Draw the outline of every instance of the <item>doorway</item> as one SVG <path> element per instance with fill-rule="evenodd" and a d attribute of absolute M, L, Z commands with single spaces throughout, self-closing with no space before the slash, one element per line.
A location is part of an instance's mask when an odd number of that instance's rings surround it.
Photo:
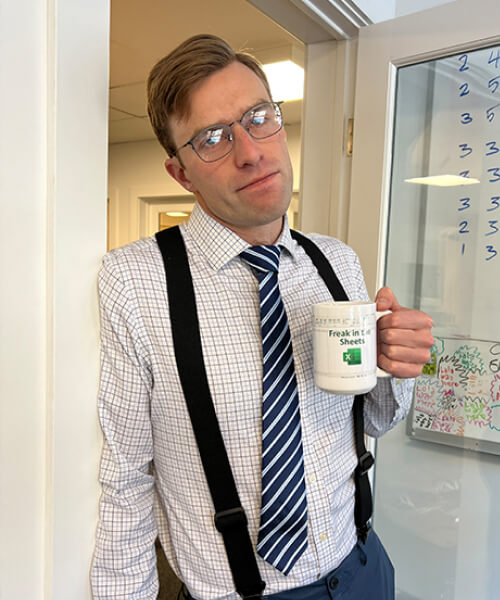
<path fill-rule="evenodd" d="M 169 177 L 164 168 L 165 151 L 159 144 L 149 123 L 146 106 L 146 79 L 152 66 L 186 38 L 199 33 L 211 33 L 226 39 L 233 48 L 245 50 L 255 55 L 262 64 L 275 63 L 286 59 L 304 67 L 304 44 L 244 0 L 192 0 L 182 3 L 166 0 L 160 3 L 150 0 L 139 3 L 128 0 L 111 0 L 111 30 L 108 193 L 109 201 L 109 249 L 125 245 L 142 237 L 149 237 L 159 230 L 187 220 L 194 206 L 194 197 Z M 294 171 L 293 194 L 288 216 L 291 227 L 298 227 L 299 209 L 302 98 L 297 98 L 282 103 L 284 122 Z M 157 561 L 160 584 L 159 600 L 176 600 L 181 585 L 165 558 L 161 545 L 157 542 Z"/>

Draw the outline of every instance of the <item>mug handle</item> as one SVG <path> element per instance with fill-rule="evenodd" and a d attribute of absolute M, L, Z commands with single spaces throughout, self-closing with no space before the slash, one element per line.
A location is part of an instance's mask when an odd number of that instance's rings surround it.
<path fill-rule="evenodd" d="M 392 374 L 389 373 L 377 366 L 376 369 L 376 374 L 377 378 L 383 378 L 392 377 Z M 388 314 L 392 313 L 392 311 L 390 310 L 386 310 L 384 311 L 376 311 L 376 320 L 378 321 L 379 318 Z"/>

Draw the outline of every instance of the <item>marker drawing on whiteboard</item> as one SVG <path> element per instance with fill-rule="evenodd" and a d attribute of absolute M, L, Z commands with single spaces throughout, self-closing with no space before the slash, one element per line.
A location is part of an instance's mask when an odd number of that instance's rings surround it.
<path fill-rule="evenodd" d="M 437 373 L 427 370 L 416 379 L 413 421 L 414 431 L 423 429 L 443 434 L 495 441 L 500 441 L 500 342 L 488 342 L 476 340 L 463 343 L 456 339 L 450 340 L 444 345 L 444 341 L 438 337 L 434 356 L 437 360 Z"/>

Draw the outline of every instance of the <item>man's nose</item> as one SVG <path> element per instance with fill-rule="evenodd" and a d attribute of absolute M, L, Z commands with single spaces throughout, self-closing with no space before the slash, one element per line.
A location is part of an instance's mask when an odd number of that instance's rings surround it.
<path fill-rule="evenodd" d="M 232 128 L 233 144 L 233 149 L 232 151 L 236 165 L 240 167 L 247 165 L 254 165 L 258 163 L 262 156 L 262 148 L 258 140 L 254 139 L 246 129 L 239 123 L 235 123 Z"/>

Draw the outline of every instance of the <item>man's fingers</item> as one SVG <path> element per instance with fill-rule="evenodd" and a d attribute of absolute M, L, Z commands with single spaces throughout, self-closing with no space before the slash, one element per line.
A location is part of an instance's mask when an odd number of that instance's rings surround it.
<path fill-rule="evenodd" d="M 415 377 L 421 374 L 423 366 L 430 358 L 430 350 L 435 342 L 431 332 L 433 322 L 431 317 L 425 313 L 417 310 L 409 309 L 400 306 L 390 288 L 382 288 L 377 295 L 377 310 L 392 309 L 391 313 L 380 318 L 377 322 L 377 358 L 378 366 L 396 377 L 404 378 Z"/>
<path fill-rule="evenodd" d="M 434 339 L 429 329 L 422 329 L 416 330 L 387 328 L 389 329 L 380 329 L 378 333 L 378 339 L 379 343 L 401 346 L 406 346 L 412 348 L 419 348 L 430 349 L 434 344 Z"/>
<path fill-rule="evenodd" d="M 421 364 L 408 363 L 391 360 L 382 354 L 379 354 L 378 359 L 378 366 L 385 371 L 390 373 L 393 377 L 400 378 L 411 378 L 418 377 L 422 372 L 423 365 Z"/>
<path fill-rule="evenodd" d="M 380 344 L 378 349 L 379 357 L 383 356 L 390 361 L 400 363 L 417 364 L 421 372 L 421 370 L 423 365 L 429 361 L 430 357 L 430 349 L 425 347 L 412 347 L 396 345 L 388 345 L 384 343 Z"/>
<path fill-rule="evenodd" d="M 401 307 L 398 302 L 391 288 L 387 287 L 382 287 L 378 292 L 375 299 L 377 310 L 381 311 L 386 310 L 390 310 L 397 311 L 401 309 Z"/>
<path fill-rule="evenodd" d="M 430 316 L 423 312 L 411 309 L 401 308 L 395 312 L 382 316 L 378 321 L 378 327 L 379 331 L 387 329 L 397 329 L 416 330 L 425 329 L 429 330 L 433 326 L 433 322 Z"/>

